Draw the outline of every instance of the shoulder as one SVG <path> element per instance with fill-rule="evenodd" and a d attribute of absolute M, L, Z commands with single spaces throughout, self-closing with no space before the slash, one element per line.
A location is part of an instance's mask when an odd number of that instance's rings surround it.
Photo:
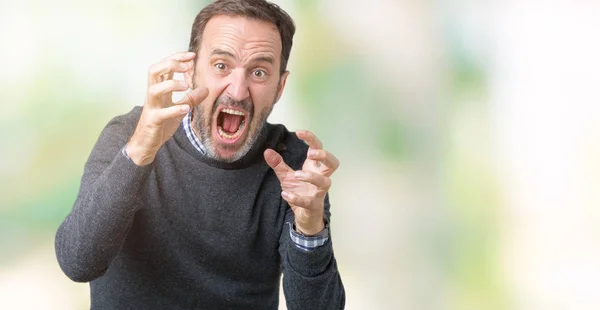
<path fill-rule="evenodd" d="M 127 113 L 119 115 L 115 117 L 110 120 L 106 127 L 114 127 L 112 126 L 122 127 L 125 129 L 129 129 L 134 130 L 141 115 L 142 110 L 142 106 L 135 106 L 132 110 Z"/>
<path fill-rule="evenodd" d="M 107 124 L 102 132 L 101 136 L 103 136 L 128 139 L 134 132 L 141 114 L 142 107 L 136 105 L 132 110 L 127 113 L 113 117 Z"/>
<path fill-rule="evenodd" d="M 142 107 L 137 106 L 127 113 L 114 117 L 109 121 L 101 132 L 95 147 L 96 150 L 105 150 L 108 152 L 114 152 L 114 149 L 119 149 L 123 147 L 135 130 L 141 113 Z"/>
<path fill-rule="evenodd" d="M 272 133 L 277 137 L 276 142 L 272 146 L 277 152 L 281 154 L 287 164 L 291 167 L 296 170 L 300 169 L 306 159 L 308 149 L 308 145 L 297 137 L 296 133 L 287 129 L 283 124 L 269 124 Z"/>

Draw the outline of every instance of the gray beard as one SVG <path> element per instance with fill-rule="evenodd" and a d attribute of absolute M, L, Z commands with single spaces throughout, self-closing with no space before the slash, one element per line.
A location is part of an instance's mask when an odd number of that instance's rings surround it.
<path fill-rule="evenodd" d="M 193 121 L 192 125 L 199 137 L 199 139 L 206 152 L 205 156 L 224 162 L 229 163 L 237 161 L 247 154 L 253 146 L 262 131 L 273 108 L 274 104 L 259 114 L 255 122 L 252 104 L 246 101 L 239 102 L 229 98 L 219 97 L 214 104 L 210 115 L 206 118 L 205 112 L 200 105 L 195 106 L 193 110 Z M 250 126 L 245 130 L 248 130 L 248 134 L 241 148 L 231 158 L 222 158 L 217 153 L 215 143 L 211 138 L 212 116 L 215 112 L 218 106 L 224 104 L 226 101 L 228 106 L 246 107 L 246 111 L 250 111 L 251 121 L 244 126 Z M 251 128 L 254 123 L 256 128 Z"/>

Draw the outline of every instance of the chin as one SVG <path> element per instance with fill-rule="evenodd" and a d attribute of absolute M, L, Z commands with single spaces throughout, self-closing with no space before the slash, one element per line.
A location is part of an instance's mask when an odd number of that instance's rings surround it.
<path fill-rule="evenodd" d="M 218 148 L 214 150 L 214 158 L 221 161 L 229 163 L 234 162 L 242 158 L 246 153 L 247 152 L 240 152 L 243 150 L 232 150 L 220 149 Z"/>
<path fill-rule="evenodd" d="M 255 139 L 245 136 L 240 138 L 234 144 L 228 143 L 222 143 L 218 138 L 213 135 L 211 139 L 210 143 L 207 144 L 207 155 L 212 158 L 225 162 L 229 163 L 234 162 L 240 159 L 246 155 L 251 148 Z"/>

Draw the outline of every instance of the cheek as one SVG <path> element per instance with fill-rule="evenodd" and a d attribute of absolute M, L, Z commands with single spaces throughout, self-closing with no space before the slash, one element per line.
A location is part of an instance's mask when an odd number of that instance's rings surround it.
<path fill-rule="evenodd" d="M 218 97 L 223 92 L 227 85 L 227 79 L 216 75 L 210 72 L 205 72 L 207 73 L 197 75 L 195 81 L 198 86 L 206 87 L 209 91 L 209 96 L 213 96 Z"/>
<path fill-rule="evenodd" d="M 256 109 L 261 110 L 272 105 L 276 96 L 277 92 L 277 84 L 270 85 L 264 84 L 258 84 L 250 87 L 251 96 Z"/>

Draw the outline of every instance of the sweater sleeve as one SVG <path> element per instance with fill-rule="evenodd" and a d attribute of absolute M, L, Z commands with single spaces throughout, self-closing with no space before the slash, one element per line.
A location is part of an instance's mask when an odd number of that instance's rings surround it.
<path fill-rule="evenodd" d="M 65 274 L 75 282 L 88 282 L 103 275 L 122 247 L 137 210 L 141 207 L 138 193 L 151 171 L 152 165 L 140 167 L 124 156 L 121 150 L 133 132 L 139 117 L 139 107 L 129 113 L 115 118 L 109 122 L 102 132 L 86 163 L 78 195 L 72 209 L 57 231 L 55 242 L 56 255 L 60 266 Z"/>
<path fill-rule="evenodd" d="M 279 250 L 281 257 L 283 276 L 283 287 L 288 309 L 343 309 L 345 305 L 345 291 L 338 270 L 333 250 L 330 230 L 330 237 L 323 245 L 308 251 L 299 248 L 292 240 L 289 232 L 294 222 L 294 214 L 288 206 L 284 228 L 280 240 Z M 329 223 L 330 217 L 328 195 L 325 201 L 325 215 Z"/>

